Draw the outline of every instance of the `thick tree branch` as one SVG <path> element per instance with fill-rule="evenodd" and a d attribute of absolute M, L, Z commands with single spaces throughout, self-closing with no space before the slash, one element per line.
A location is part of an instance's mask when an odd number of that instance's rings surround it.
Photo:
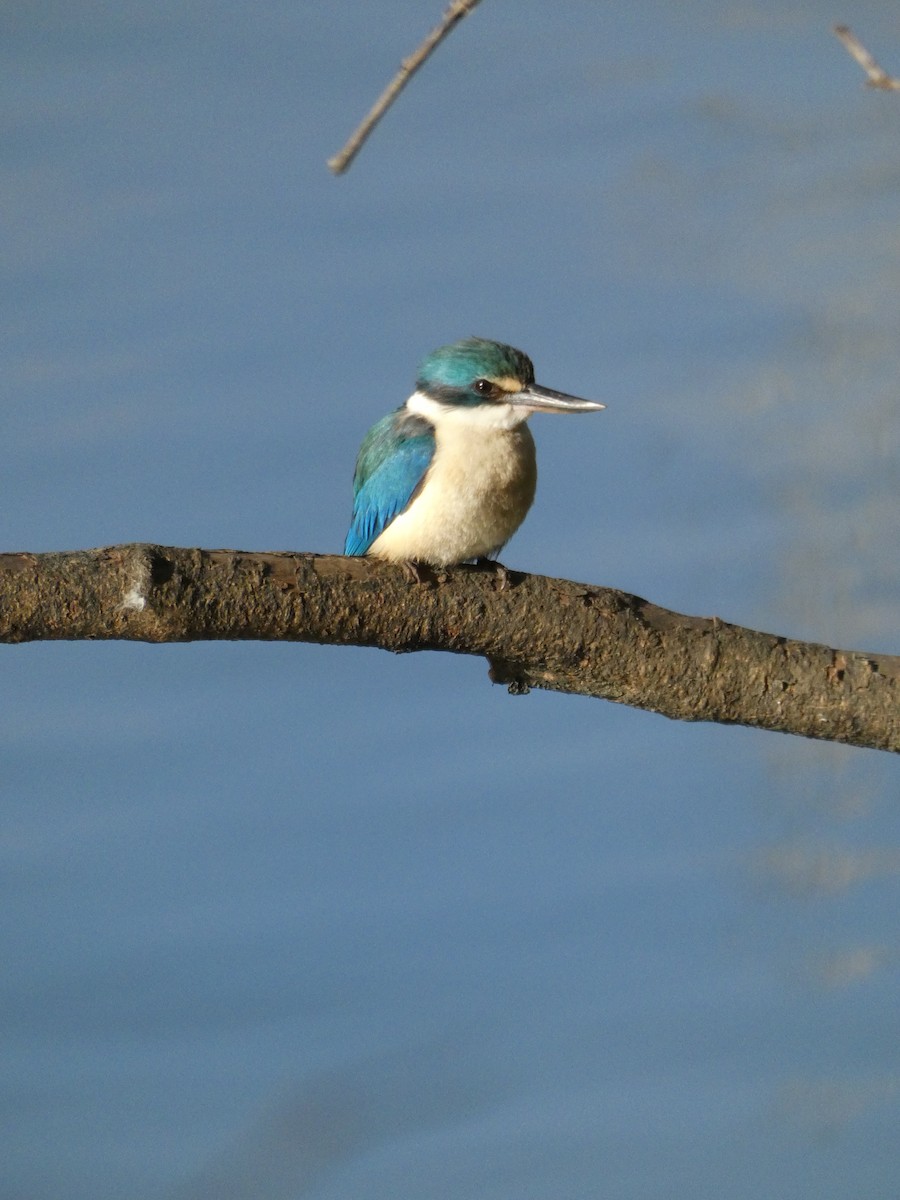
<path fill-rule="evenodd" d="M 227 639 L 278 640 L 381 647 L 393 651 L 442 650 L 488 658 L 493 679 L 519 692 L 534 687 L 600 697 L 681 719 L 731 723 L 900 752 L 900 660 L 795 641 L 710 619 L 679 615 L 622 592 L 553 578 L 463 566 L 415 582 L 401 568 L 372 560 L 308 554 L 189 549 L 137 544 L 66 553 L 0 555 L 0 642 L 61 639 L 120 639 L 156 642 Z"/>

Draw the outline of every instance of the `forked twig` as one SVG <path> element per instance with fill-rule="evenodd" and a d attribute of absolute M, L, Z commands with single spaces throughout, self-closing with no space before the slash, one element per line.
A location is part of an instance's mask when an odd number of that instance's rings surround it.
<path fill-rule="evenodd" d="M 835 34 L 850 54 L 864 70 L 867 76 L 866 86 L 882 90 L 900 90 L 900 80 L 888 74 L 876 61 L 856 37 L 847 25 L 837 25 L 833 28 Z"/>
<path fill-rule="evenodd" d="M 411 78 L 455 26 L 476 7 L 480 0 L 452 0 L 439 25 L 431 31 L 415 52 L 403 61 L 397 73 L 339 153 L 328 159 L 328 166 L 336 175 L 346 171 L 375 126 Z"/>

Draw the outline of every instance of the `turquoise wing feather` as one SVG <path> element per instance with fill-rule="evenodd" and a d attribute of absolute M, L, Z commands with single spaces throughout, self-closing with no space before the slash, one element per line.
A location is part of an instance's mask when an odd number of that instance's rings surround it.
<path fill-rule="evenodd" d="M 348 555 L 364 555 L 373 543 L 396 516 L 407 508 L 421 484 L 433 458 L 435 450 L 434 430 L 428 421 L 399 409 L 377 422 L 370 430 L 363 441 L 357 460 L 353 483 L 354 499 L 351 523 L 346 539 L 344 553 Z"/>

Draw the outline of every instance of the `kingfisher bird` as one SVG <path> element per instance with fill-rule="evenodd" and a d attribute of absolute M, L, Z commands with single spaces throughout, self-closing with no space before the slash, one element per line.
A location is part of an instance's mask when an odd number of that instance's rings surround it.
<path fill-rule="evenodd" d="M 394 562 L 423 564 L 440 568 L 472 560 L 493 559 L 522 523 L 534 499 L 537 475 L 534 441 L 526 423 L 533 412 L 590 412 L 604 409 L 606 405 L 538 386 L 530 357 L 509 345 L 474 337 L 438 348 L 426 357 L 419 368 L 415 391 L 403 405 L 377 422 L 368 432 L 358 454 L 353 483 L 353 513 L 344 551 L 346 555 L 369 555 Z"/>

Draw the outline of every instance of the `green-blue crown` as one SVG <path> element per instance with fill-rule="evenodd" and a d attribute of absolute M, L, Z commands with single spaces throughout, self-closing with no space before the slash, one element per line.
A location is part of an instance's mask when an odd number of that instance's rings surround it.
<path fill-rule="evenodd" d="M 480 380 L 516 380 L 522 388 L 533 383 L 535 378 L 533 364 L 526 354 L 508 345 L 481 338 L 472 337 L 439 348 L 430 353 L 420 365 L 417 378 L 418 390 L 444 403 L 470 405 L 482 404 L 489 399 L 484 393 L 475 391 L 473 386 Z"/>

